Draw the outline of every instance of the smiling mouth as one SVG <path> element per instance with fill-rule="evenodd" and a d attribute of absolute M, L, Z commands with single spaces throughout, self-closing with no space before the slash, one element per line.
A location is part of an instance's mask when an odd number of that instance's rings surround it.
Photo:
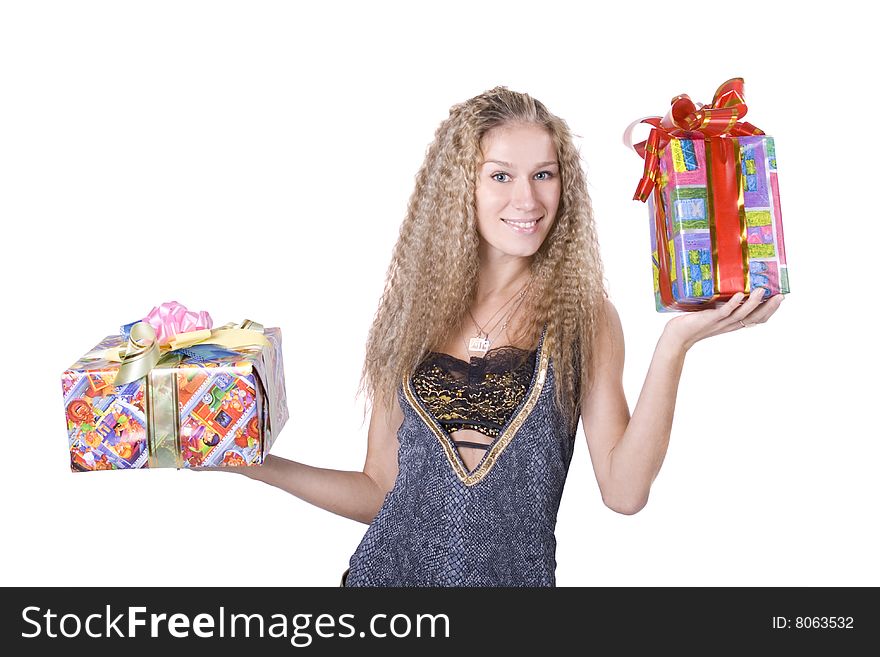
<path fill-rule="evenodd" d="M 518 220 L 518 221 L 502 218 L 501 217 L 502 221 L 510 225 L 514 226 L 518 228 L 528 229 L 536 226 L 538 222 L 543 219 L 543 216 L 527 221 Z"/>

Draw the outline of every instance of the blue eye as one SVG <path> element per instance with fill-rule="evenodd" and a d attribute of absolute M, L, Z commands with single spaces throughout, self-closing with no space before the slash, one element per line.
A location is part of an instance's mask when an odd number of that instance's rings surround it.
<path fill-rule="evenodd" d="M 497 182 L 509 182 L 509 175 L 503 172 L 493 173 L 490 177 Z M 549 171 L 542 171 L 534 175 L 538 180 L 544 181 L 549 180 L 554 177 L 553 173 Z M 497 177 L 503 177 L 507 179 L 500 179 Z M 539 176 L 545 176 L 542 178 L 537 178 Z"/>

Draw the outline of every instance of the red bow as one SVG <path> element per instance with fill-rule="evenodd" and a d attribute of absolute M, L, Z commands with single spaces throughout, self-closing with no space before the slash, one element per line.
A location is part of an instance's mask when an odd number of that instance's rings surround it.
<path fill-rule="evenodd" d="M 633 148 L 645 161 L 643 174 L 633 199 L 645 202 L 653 189 L 660 174 L 660 152 L 669 142 L 671 138 L 695 139 L 708 139 L 714 137 L 760 135 L 766 134 L 754 125 L 738 121 L 748 113 L 743 94 L 744 82 L 742 78 L 734 78 L 722 84 L 715 93 L 712 104 L 697 107 L 685 93 L 672 98 L 670 111 L 663 117 L 649 117 L 638 120 L 629 126 L 624 135 L 625 143 Z M 631 133 L 634 127 L 642 122 L 653 126 L 647 140 L 631 146 Z"/>

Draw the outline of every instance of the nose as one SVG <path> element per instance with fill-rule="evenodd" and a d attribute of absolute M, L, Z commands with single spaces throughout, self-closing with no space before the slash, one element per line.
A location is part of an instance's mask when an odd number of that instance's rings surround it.
<path fill-rule="evenodd" d="M 532 185 L 532 181 L 525 176 L 515 181 L 512 198 L 512 204 L 517 211 L 526 212 L 534 209 L 538 205 Z"/>

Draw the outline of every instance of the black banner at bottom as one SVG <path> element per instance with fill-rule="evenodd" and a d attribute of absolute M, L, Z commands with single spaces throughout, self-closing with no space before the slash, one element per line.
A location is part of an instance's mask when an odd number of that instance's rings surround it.
<path fill-rule="evenodd" d="M 417 589 L 243 588 L 102 588 L 4 588 L 0 624 L 5 654 L 24 654 L 25 650 L 84 649 L 90 655 L 115 654 L 133 648 L 161 649 L 163 655 L 192 654 L 193 648 L 221 654 L 251 650 L 260 655 L 289 654 L 300 649 L 321 655 L 357 648 L 399 654 L 424 649 L 480 649 L 547 650 L 562 646 L 586 650 L 610 645 L 617 649 L 652 647 L 705 654 L 734 649 L 823 648 L 845 651 L 880 637 L 876 588 L 693 588 Z"/>

